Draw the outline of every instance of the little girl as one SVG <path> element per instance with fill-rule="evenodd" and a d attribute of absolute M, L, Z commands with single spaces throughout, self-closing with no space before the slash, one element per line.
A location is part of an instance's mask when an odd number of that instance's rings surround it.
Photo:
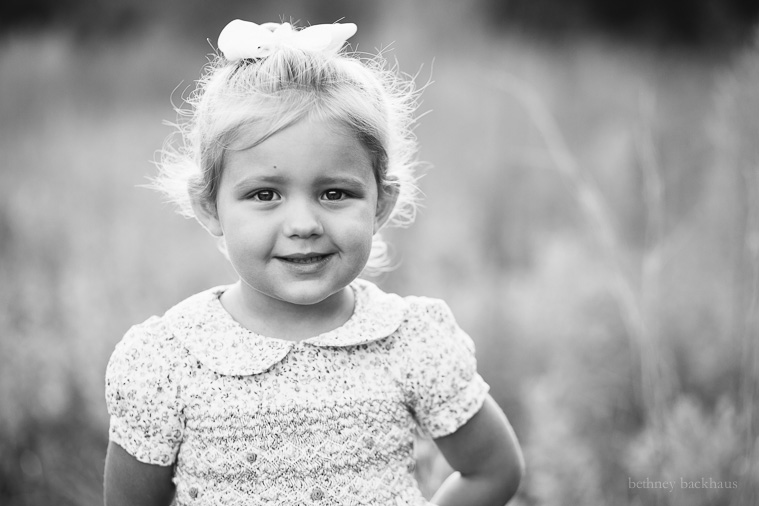
<path fill-rule="evenodd" d="M 384 249 L 378 233 L 383 226 L 409 221 L 413 214 L 414 141 L 410 131 L 413 100 L 412 87 L 385 69 L 379 57 L 368 62 L 341 49 L 357 28 L 352 24 L 318 25 L 296 31 L 288 23 L 258 25 L 236 20 L 219 35 L 220 55 L 210 63 L 191 101 L 191 110 L 181 129 L 184 143 L 165 158 L 158 184 L 187 213 L 195 217 L 217 239 L 240 279 L 235 284 L 209 289 L 130 329 L 115 349 L 106 372 L 106 400 L 111 419 L 105 481 L 106 505 L 384 505 L 427 505 L 414 480 L 413 437 L 417 426 L 432 438 L 456 472 L 447 479 L 431 501 L 437 505 L 502 505 L 515 493 L 522 473 L 522 457 L 513 431 L 476 370 L 473 342 L 457 325 L 447 305 L 438 299 L 392 295 L 357 277 L 368 269 L 383 267 Z"/>

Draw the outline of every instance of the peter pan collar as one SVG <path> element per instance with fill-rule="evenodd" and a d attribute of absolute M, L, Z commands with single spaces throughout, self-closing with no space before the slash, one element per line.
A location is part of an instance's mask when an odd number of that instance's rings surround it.
<path fill-rule="evenodd" d="M 348 321 L 334 330 L 297 342 L 263 336 L 244 328 L 224 309 L 219 299 L 229 286 L 215 287 L 191 297 L 168 311 L 164 317 L 168 327 L 189 352 L 205 366 L 223 375 L 245 375 L 260 374 L 283 360 L 293 347 L 300 343 L 320 347 L 340 347 L 360 345 L 385 338 L 399 328 L 405 316 L 405 301 L 400 296 L 383 292 L 371 282 L 357 279 L 350 285 L 355 295 L 354 312 Z"/>

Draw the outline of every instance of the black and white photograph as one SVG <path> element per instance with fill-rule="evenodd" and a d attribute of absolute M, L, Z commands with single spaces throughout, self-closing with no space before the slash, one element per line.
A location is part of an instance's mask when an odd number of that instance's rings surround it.
<path fill-rule="evenodd" d="M 748 0 L 637 1 L 561 0 L 113 0 L 9 0 L 0 11 L 0 506 L 756 506 L 759 502 L 759 3 Z"/>

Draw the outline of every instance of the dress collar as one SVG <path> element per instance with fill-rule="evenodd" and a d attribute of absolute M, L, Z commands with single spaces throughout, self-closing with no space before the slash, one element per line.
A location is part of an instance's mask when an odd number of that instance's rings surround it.
<path fill-rule="evenodd" d="M 168 327 L 193 356 L 205 366 L 219 373 L 227 375 L 249 375 L 262 373 L 283 360 L 293 347 L 299 343 L 320 347 L 339 347 L 360 345 L 385 338 L 399 328 L 405 316 L 405 301 L 400 296 L 383 292 L 371 282 L 357 279 L 350 285 L 355 295 L 354 312 L 348 321 L 334 330 L 297 342 L 263 336 L 244 328 L 223 308 L 219 298 L 229 287 L 221 286 L 210 289 L 193 296 L 169 310 L 164 317 Z"/>

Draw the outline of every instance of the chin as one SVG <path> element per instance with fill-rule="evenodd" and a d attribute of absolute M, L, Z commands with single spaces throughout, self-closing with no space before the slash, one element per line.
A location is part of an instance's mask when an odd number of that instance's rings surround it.
<path fill-rule="evenodd" d="M 280 299 L 288 303 L 296 305 L 304 306 L 308 306 L 318 304 L 322 302 L 328 298 L 330 294 L 326 295 L 316 294 L 318 295 L 304 294 L 299 294 L 297 295 L 281 297 Z"/>
<path fill-rule="evenodd" d="M 345 287 L 332 287 L 328 289 L 319 287 L 300 287 L 289 290 L 279 290 L 275 297 L 285 302 L 298 305 L 313 305 L 321 303 L 330 297 L 341 291 Z"/>

